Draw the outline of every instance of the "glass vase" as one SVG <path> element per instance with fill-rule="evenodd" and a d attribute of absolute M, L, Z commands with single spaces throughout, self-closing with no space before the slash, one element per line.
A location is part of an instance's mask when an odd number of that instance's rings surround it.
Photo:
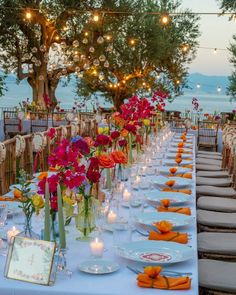
<path fill-rule="evenodd" d="M 23 231 L 18 234 L 18 236 L 34 239 L 40 239 L 40 235 L 36 233 L 32 230 L 32 214 L 29 215 L 25 214 L 25 219 Z"/>
<path fill-rule="evenodd" d="M 77 229 L 81 232 L 81 236 L 77 239 L 81 241 L 89 241 L 90 239 L 90 234 L 92 233 L 96 226 L 95 221 L 95 205 L 96 199 L 91 196 L 83 196 L 82 200 L 78 203 L 78 213 L 75 220 Z"/>

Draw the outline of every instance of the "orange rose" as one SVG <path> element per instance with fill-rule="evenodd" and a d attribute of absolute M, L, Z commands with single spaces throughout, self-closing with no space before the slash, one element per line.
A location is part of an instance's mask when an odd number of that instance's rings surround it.
<path fill-rule="evenodd" d="M 161 203 L 165 208 L 168 208 L 170 205 L 170 200 L 168 199 L 163 199 L 162 198 Z"/>
<path fill-rule="evenodd" d="M 157 223 L 155 223 L 155 225 L 160 232 L 163 233 L 167 233 L 171 231 L 173 227 L 171 223 L 167 221 L 163 220 L 165 221 L 161 221 Z"/>
<path fill-rule="evenodd" d="M 170 188 L 174 186 L 176 182 L 175 180 L 170 180 L 166 182 L 165 185 L 170 187 Z"/>
<path fill-rule="evenodd" d="M 171 174 L 175 174 L 177 172 L 178 168 L 174 167 L 173 167 L 169 169 L 169 171 Z"/>
<path fill-rule="evenodd" d="M 21 199 L 22 197 L 22 192 L 18 189 L 15 188 L 13 192 L 14 197 L 18 199 Z"/>
<path fill-rule="evenodd" d="M 176 156 L 176 158 L 182 158 L 182 154 L 181 153 L 177 153 Z"/>
<path fill-rule="evenodd" d="M 124 129 L 122 129 L 121 132 L 121 136 L 126 137 L 127 137 L 129 133 L 128 130 Z"/>
<path fill-rule="evenodd" d="M 38 177 L 38 180 L 43 180 L 43 179 L 48 177 L 48 172 L 41 172 Z"/>
<path fill-rule="evenodd" d="M 111 153 L 111 157 L 116 164 L 126 164 L 127 162 L 127 158 L 125 154 L 121 151 L 118 151 L 116 150 Z"/>
<path fill-rule="evenodd" d="M 184 146 L 184 142 L 179 142 L 178 145 L 179 148 L 183 148 Z"/>
<path fill-rule="evenodd" d="M 102 154 L 98 157 L 99 161 L 99 165 L 103 168 L 112 168 L 116 165 L 115 164 L 114 160 L 111 158 L 112 157 L 106 154 Z"/>

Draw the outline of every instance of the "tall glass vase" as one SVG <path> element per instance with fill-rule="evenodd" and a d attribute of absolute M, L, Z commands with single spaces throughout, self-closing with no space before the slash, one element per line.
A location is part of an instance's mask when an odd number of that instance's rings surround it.
<path fill-rule="evenodd" d="M 78 213 L 76 217 L 76 225 L 77 229 L 81 232 L 81 236 L 77 239 L 81 241 L 86 241 L 90 240 L 90 234 L 92 233 L 96 226 L 95 221 L 95 203 L 98 202 L 94 197 L 90 196 L 83 196 L 82 200 L 78 203 Z"/>
<path fill-rule="evenodd" d="M 40 237 L 40 235 L 39 235 L 32 230 L 32 214 L 25 214 L 25 219 L 23 231 L 18 234 L 18 236 L 26 237 L 28 238 L 35 239 L 39 239 Z"/>

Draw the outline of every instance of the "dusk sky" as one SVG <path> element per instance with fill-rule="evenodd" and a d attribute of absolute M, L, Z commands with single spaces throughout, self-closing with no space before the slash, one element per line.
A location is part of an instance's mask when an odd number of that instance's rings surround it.
<path fill-rule="evenodd" d="M 236 23 L 233 21 L 229 21 L 228 16 L 223 16 L 219 17 L 215 15 L 211 16 L 207 15 L 207 16 L 201 15 L 200 26 L 201 35 L 199 39 L 199 47 L 227 48 L 232 39 L 232 37 L 236 32 Z M 229 75 L 231 72 L 231 66 L 229 62 L 229 54 L 227 51 L 223 51 L 219 50 L 217 54 L 214 54 L 212 50 L 203 49 L 199 48 L 196 59 L 194 61 L 190 66 L 190 73 L 199 72 L 208 75 Z M 218 4 L 216 0 L 182 0 L 182 7 L 191 9 L 194 12 L 220 12 Z"/>

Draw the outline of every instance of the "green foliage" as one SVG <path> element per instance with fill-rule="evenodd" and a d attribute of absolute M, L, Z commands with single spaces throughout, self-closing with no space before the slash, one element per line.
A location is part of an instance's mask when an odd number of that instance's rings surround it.
<path fill-rule="evenodd" d="M 86 97 L 98 90 L 102 91 L 106 97 L 114 102 L 118 108 L 124 99 L 132 95 L 138 91 L 144 94 L 150 88 L 154 90 L 159 87 L 167 89 L 173 96 L 179 94 L 186 82 L 187 70 L 187 66 L 193 59 L 196 53 L 197 39 L 199 35 L 198 18 L 187 11 L 180 15 L 173 15 L 169 24 L 165 26 L 161 23 L 161 15 L 175 12 L 180 7 L 180 1 L 161 0 L 157 1 L 137 1 L 125 1 L 132 11 L 132 15 L 119 16 L 115 17 L 107 15 L 104 17 L 102 29 L 106 32 L 113 34 L 112 43 L 113 50 L 106 56 L 110 66 L 105 70 L 101 67 L 96 68 L 97 75 L 94 75 L 94 67 L 87 71 L 78 80 L 78 95 Z M 183 45 L 188 45 L 188 51 L 182 52 Z M 147 12 L 155 12 L 160 13 L 153 15 L 147 14 Z M 134 40 L 136 46 L 131 46 L 130 41 Z"/>
<path fill-rule="evenodd" d="M 5 80 L 6 76 L 5 75 L 1 75 L 0 73 L 0 97 L 4 95 L 5 91 L 7 91 L 6 85 L 5 84 Z"/>

